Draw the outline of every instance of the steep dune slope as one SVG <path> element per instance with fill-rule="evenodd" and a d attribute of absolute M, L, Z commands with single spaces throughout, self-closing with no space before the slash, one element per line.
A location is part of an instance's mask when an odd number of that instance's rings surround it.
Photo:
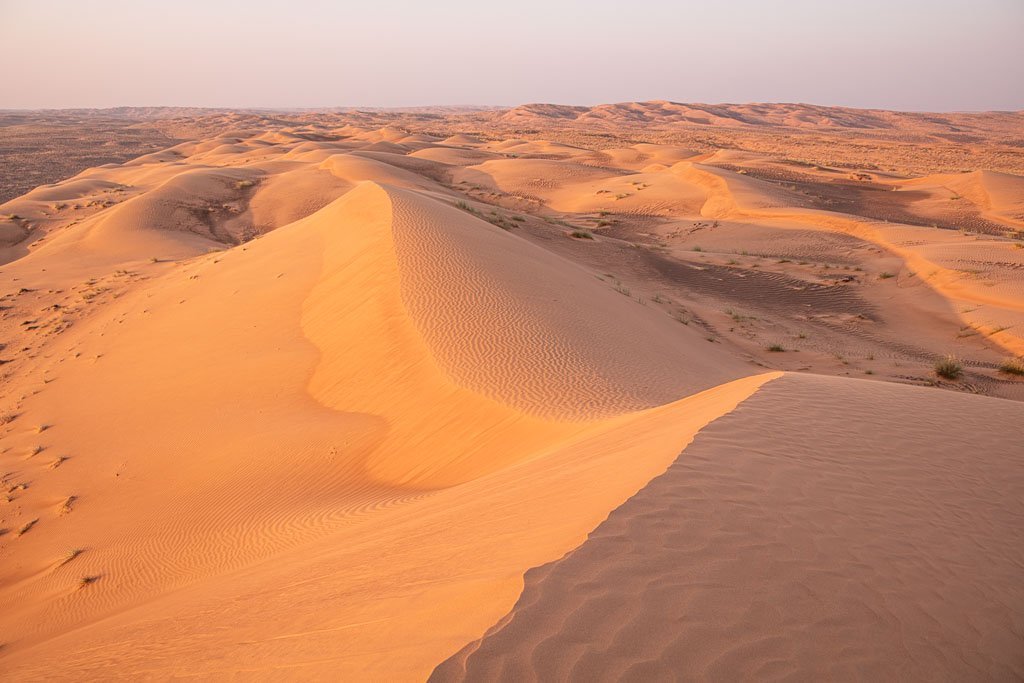
<path fill-rule="evenodd" d="M 285 666 L 309 674 L 329 664 L 310 657 L 316 638 L 290 639 L 323 614 L 324 595 L 333 595 L 334 623 L 375 622 L 329 663 L 331 670 L 419 676 L 512 605 L 523 570 L 566 552 L 608 512 L 664 468 L 700 427 L 727 411 L 771 376 L 752 378 L 646 412 L 674 390 L 680 397 L 747 373 L 736 360 L 700 358 L 704 341 L 597 283 L 592 277 L 487 223 L 412 193 L 365 183 L 312 215 L 237 249 L 190 260 L 115 300 L 102 314 L 71 329 L 21 385 L 46 387 L 22 401 L 17 419 L 7 427 L 4 463 L 11 500 L 3 515 L 2 634 L 4 669 L 30 679 L 60 650 L 65 673 L 207 673 Z M 598 311 L 606 306 L 644 336 L 643 342 L 601 327 Z M 4 273 L 27 284 L 42 277 L 43 252 Z M 571 312 L 545 302 L 549 277 L 570 293 Z M 391 565 L 367 585 L 358 568 L 377 565 L 382 547 L 391 548 Z M 286 640 L 257 657 L 238 639 Z M 468 370 L 489 360 L 516 368 L 518 376 Z M 423 581 L 428 585 L 414 608 L 398 598 Z M 544 384 L 530 373 L 575 377 L 570 385 Z M 181 620 L 202 620 L 211 630 L 177 632 Z M 455 337 L 466 340 L 464 359 L 450 348 Z M 544 398 L 556 407 L 551 416 L 536 415 Z M 516 258 L 514 271 L 495 255 L 503 250 Z M 439 604 L 450 602 L 452 612 L 437 624 Z M 254 588 L 277 595 L 268 601 L 247 594 Z M 625 373 L 611 361 L 629 357 Z M 359 654 L 406 652 L 402 657 Z M 703 369 L 683 374 L 686 363 Z"/>
<path fill-rule="evenodd" d="M 395 246 L 403 275 L 403 298 L 438 359 L 456 381 L 531 413 L 571 419 L 597 418 L 668 403 L 675 399 L 750 373 L 746 366 L 718 348 L 704 348 L 699 334 L 617 292 L 569 262 L 497 228 L 438 203 L 427 203 L 409 193 L 391 192 L 396 217 Z M 698 352 L 702 362 L 692 362 Z"/>
<path fill-rule="evenodd" d="M 431 680 L 667 680 L 675 678 L 725 680 L 852 680 L 868 674 L 881 680 L 1012 680 L 1024 675 L 1019 619 L 1024 609 L 1020 569 L 1024 557 L 1024 453 L 1010 426 L 1024 419 L 1022 404 L 856 380 L 789 375 L 768 385 L 730 414 L 703 430 L 667 472 L 610 515 L 582 546 L 557 562 L 530 571 L 518 605 L 483 637 L 438 668 Z"/>

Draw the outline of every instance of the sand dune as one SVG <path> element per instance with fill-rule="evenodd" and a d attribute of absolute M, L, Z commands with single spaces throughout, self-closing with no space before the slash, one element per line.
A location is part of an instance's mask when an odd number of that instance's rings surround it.
<path fill-rule="evenodd" d="M 945 397 L 926 390 L 855 380 L 789 375 L 764 387 L 730 414 L 703 430 L 670 469 L 609 516 L 581 546 L 561 560 L 529 571 L 518 605 L 480 639 L 440 666 L 430 680 L 811 680 L 850 680 L 868 676 L 906 680 L 1010 680 L 1024 676 L 1024 663 L 1015 631 L 1024 603 L 1019 574 L 1024 548 L 1022 533 L 1024 472 L 1018 441 L 1006 427 L 1024 418 L 1021 403 L 966 397 Z"/>
<path fill-rule="evenodd" d="M 685 105 L 657 102 L 595 107 L 537 106 L 423 117 L 363 112 L 271 116 L 221 111 L 151 118 L 180 137 L 174 145 L 39 187 L 0 206 L 0 669 L 12 680 L 187 677 L 387 680 L 759 678 L 1008 679 L 1023 675 L 1019 629 L 1023 470 L 1018 433 L 1024 388 L 1009 359 L 1024 352 L 1024 249 L 1020 249 L 1021 177 L 1003 172 L 898 174 L 879 169 L 812 164 L 758 150 L 641 141 L 638 132 L 661 125 L 763 130 L 938 135 L 943 125 L 907 114 L 779 105 Z M 996 139 L 1006 117 L 956 120 Z M 606 131 L 602 146 L 562 134 L 576 124 Z M 961 375 L 936 376 L 935 359 L 956 354 Z"/>
<path fill-rule="evenodd" d="M 550 494 L 508 467 L 528 459 L 536 469 L 543 457 L 576 460 L 610 482 L 563 513 L 568 530 L 536 547 L 526 535 L 521 553 L 504 559 L 500 576 L 572 541 L 592 520 L 654 475 L 685 444 L 688 424 L 704 424 L 764 379 L 673 407 L 671 423 L 663 413 L 616 418 L 671 392 L 682 396 L 726 379 L 734 362 L 725 357 L 715 375 L 702 357 L 702 377 L 682 381 L 671 373 L 671 349 L 648 349 L 615 337 L 615 330 L 587 329 L 599 317 L 544 321 L 542 309 L 503 312 L 521 319 L 502 331 L 509 346 L 489 351 L 523 379 L 552 373 L 531 401 L 500 389 L 513 386 L 504 376 L 474 375 L 452 383 L 472 365 L 450 355 L 447 316 L 482 327 L 453 332 L 481 340 L 496 339 L 487 316 L 503 310 L 485 292 L 536 300 L 535 286 L 582 287 L 576 306 L 622 306 L 621 315 L 657 335 L 648 310 L 608 290 L 569 263 L 548 263 L 546 253 L 462 212 L 374 184 L 363 184 L 322 210 L 250 244 L 244 252 L 203 257 L 118 302 L 101 318 L 72 334 L 72 345 L 51 367 L 59 376 L 60 392 L 46 392 L 23 407 L 18 424 L 47 415 L 47 450 L 75 451 L 63 466 L 16 498 L 22 515 L 37 515 L 42 522 L 16 546 L 22 568 L 7 576 L 7 634 L 16 623 L 33 623 L 10 648 L 10 670 L 32 675 L 33 644 L 83 650 L 84 658 L 68 654 L 69 666 L 99 673 L 110 665 L 86 655 L 96 628 L 84 632 L 75 625 L 118 614 L 110 629 L 126 620 L 132 630 L 167 627 L 160 607 L 135 616 L 122 611 L 150 594 L 218 594 L 234 572 L 346 528 L 376 510 L 405 509 L 430 491 L 503 470 L 533 492 L 517 491 L 515 501 Z M 430 273 L 433 262 L 464 261 L 467 274 L 489 272 L 497 281 L 461 292 L 438 290 L 425 302 L 445 304 L 437 311 L 416 302 L 416 294 L 459 278 Z M 653 363 L 649 379 L 610 365 L 615 353 L 635 356 L 636 367 Z M 518 273 L 495 271 L 510 262 L 491 253 L 501 248 L 517 253 Z M 77 501 L 72 515 L 50 513 L 55 495 Z M 653 419 L 662 432 L 644 426 L 643 449 L 622 439 Z M 562 420 L 530 416 L 547 398 Z M 199 433 L 207 455 L 182 466 Z M 128 323 L 112 344 L 100 339 L 110 324 Z M 704 349 L 700 338 L 687 342 L 680 326 L 678 348 Z M 473 504 L 490 508 L 496 500 L 463 492 Z M 641 381 L 647 398 L 614 381 Z M 288 266 L 260 287 L 272 262 Z M 97 578 L 94 585 L 76 590 L 76 574 Z M 56 567 L 69 548 L 82 548 L 81 556 Z M 605 468 L 595 468 L 594 457 L 612 447 Z M 131 449 L 106 449 L 111 433 Z M 77 397 L 96 392 L 98 398 L 84 410 Z M 154 422 L 152 406 L 175 406 Z M 441 256 L 446 239 L 462 253 Z M 13 441 L 31 440 L 34 434 L 15 430 Z M 552 272 L 522 273 L 531 262 Z M 568 387 L 554 383 L 559 375 L 580 383 Z M 183 645 L 165 633 L 170 653 Z M 64 368 L 64 358 L 92 358 Z M 403 584 L 384 583 L 381 590 L 403 590 Z M 164 520 L 184 502 L 171 527 Z M 251 415 L 262 415 L 260 429 L 253 430 Z M 670 383 L 662 390 L 648 385 L 659 379 Z M 444 224 L 455 236 L 430 231 Z M 623 462 L 620 447 L 637 454 Z M 139 402 L 137 387 L 146 387 L 146 401 Z M 243 385 L 247 399 L 232 398 Z M 370 665 L 356 657 L 350 667 Z M 422 553 L 409 561 L 423 565 Z"/>
<path fill-rule="evenodd" d="M 522 105 L 500 114 L 501 120 L 520 124 L 545 119 L 597 122 L 618 126 L 640 123 L 669 124 L 680 123 L 730 127 L 754 127 L 763 126 L 820 129 L 894 129 L 946 133 L 953 121 L 970 128 L 985 126 L 994 114 L 959 114 L 943 115 L 819 106 L 806 104 L 711 104 L 679 103 L 661 100 L 630 102 L 583 107 L 543 104 Z M 1007 117 L 1020 125 L 1020 112 L 1008 112 Z"/>

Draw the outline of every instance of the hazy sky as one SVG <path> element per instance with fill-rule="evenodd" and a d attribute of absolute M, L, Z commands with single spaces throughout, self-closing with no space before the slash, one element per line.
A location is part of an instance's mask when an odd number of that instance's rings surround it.
<path fill-rule="evenodd" d="M 296 0 L 265 2 L 258 0 L 0 0 L 0 108 L 143 106 L 166 105 L 257 107 L 387 106 L 545 102 L 584 104 L 653 99 L 693 102 L 798 102 L 920 110 L 1024 109 L 1024 0 L 681 0 L 660 2 L 636 0 L 362 0 L 358 1 Z"/>

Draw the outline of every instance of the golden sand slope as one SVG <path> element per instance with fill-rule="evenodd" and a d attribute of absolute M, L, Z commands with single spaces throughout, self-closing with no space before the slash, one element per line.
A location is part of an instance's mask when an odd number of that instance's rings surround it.
<path fill-rule="evenodd" d="M 581 546 L 561 560 L 529 571 L 518 605 L 486 634 L 439 667 L 431 680 L 853 680 L 868 676 L 883 680 L 1013 680 L 1024 676 L 1019 620 L 1024 610 L 1024 584 L 1019 580 L 1024 551 L 1024 458 L 1014 429 L 1024 417 L 1021 403 L 961 396 L 882 383 L 791 374 L 769 384 L 727 416 L 704 429 L 668 471 L 611 514 Z"/>
<path fill-rule="evenodd" d="M 584 272 L 488 224 L 425 198 L 367 183 L 310 216 L 233 252 L 207 255 L 151 281 L 111 305 L 104 315 L 72 331 L 65 347 L 37 372 L 56 376 L 54 387 L 26 400 L 10 437 L 8 484 L 28 484 L 13 492 L 14 524 L 38 520 L 23 536 L 5 535 L 6 569 L 2 597 L 5 668 L 20 676 L 117 673 L 213 674 L 231 669 L 374 672 L 383 677 L 419 675 L 511 606 L 524 569 L 565 553 L 611 509 L 663 469 L 698 428 L 728 410 L 765 380 L 757 377 L 648 412 L 631 412 L 746 374 L 726 356 L 685 373 L 686 345 L 703 350 L 704 342 L 674 322 L 608 290 Z M 649 336 L 664 335 L 675 347 L 646 349 L 608 328 L 585 306 L 604 307 Z M 326 662 L 308 655 L 325 644 L 296 634 L 348 630 L 370 621 Z M 575 309 L 559 318 L 545 298 L 562 287 Z M 471 342 L 464 358 L 451 353 L 456 336 Z M 181 619 L 202 621 L 204 628 L 180 632 Z M 518 264 L 515 272 L 504 267 L 503 251 Z M 64 670 L 47 662 L 59 651 Z M 442 603 L 452 611 L 436 624 Z M 40 434 L 30 424 L 53 425 Z"/>

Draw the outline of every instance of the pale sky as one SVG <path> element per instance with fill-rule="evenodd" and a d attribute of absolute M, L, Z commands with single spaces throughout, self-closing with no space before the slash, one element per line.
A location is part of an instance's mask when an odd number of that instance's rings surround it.
<path fill-rule="evenodd" d="M 1024 109 L 1024 0 L 660 0 L 361 0 L 357 2 L 318 0 L 0 0 L 0 108 L 147 106 L 288 107 L 365 106 L 385 107 L 448 104 L 511 105 L 532 102 L 587 104 L 656 99 L 690 102 L 792 102 L 931 111 Z"/>

